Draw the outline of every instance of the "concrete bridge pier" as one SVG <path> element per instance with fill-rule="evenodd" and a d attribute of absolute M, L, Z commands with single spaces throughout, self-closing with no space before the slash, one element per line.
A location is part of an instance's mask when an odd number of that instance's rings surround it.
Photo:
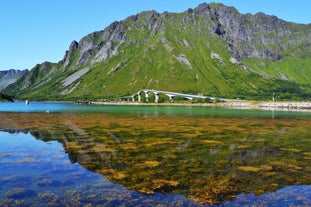
<path fill-rule="evenodd" d="M 149 102 L 149 91 L 145 91 L 145 98 L 146 102 Z"/>
<path fill-rule="evenodd" d="M 138 102 L 141 102 L 141 93 L 143 92 L 140 91 L 136 94 L 138 98 Z"/>
<path fill-rule="evenodd" d="M 169 94 L 168 94 L 170 102 L 173 102 L 174 100 L 174 96 Z"/>
<path fill-rule="evenodd" d="M 159 94 L 158 93 L 154 93 L 155 97 L 155 103 L 158 103 L 159 99 Z"/>

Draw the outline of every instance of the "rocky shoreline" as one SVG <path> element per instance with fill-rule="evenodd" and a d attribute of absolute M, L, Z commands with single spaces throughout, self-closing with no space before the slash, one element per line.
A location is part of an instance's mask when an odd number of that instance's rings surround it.
<path fill-rule="evenodd" d="M 229 102 L 218 104 L 225 107 L 240 108 L 247 108 L 271 110 L 287 110 L 291 111 L 302 110 L 311 111 L 311 102 L 290 102 L 286 101 L 282 102 L 280 101 L 276 102 L 258 101 L 242 101 L 238 102 Z"/>
<path fill-rule="evenodd" d="M 242 109 L 252 109 L 273 110 L 277 110 L 300 111 L 311 111 L 311 102 L 302 102 L 278 101 L 274 102 L 270 101 L 231 101 L 216 103 L 152 103 L 130 102 L 105 102 L 87 101 L 83 101 L 81 102 L 76 102 L 77 104 L 94 105 L 126 105 L 149 106 L 153 106 L 151 105 L 158 106 L 195 106 L 218 107 L 235 108 Z"/>

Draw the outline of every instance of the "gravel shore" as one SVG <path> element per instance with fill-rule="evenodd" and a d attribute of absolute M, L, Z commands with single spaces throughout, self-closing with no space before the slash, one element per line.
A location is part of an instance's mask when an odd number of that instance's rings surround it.
<path fill-rule="evenodd" d="M 225 107 L 240 108 L 249 108 L 271 110 L 288 110 L 292 111 L 301 110 L 311 111 L 311 102 L 295 102 L 283 101 L 285 102 L 279 101 L 275 102 L 261 101 L 239 101 L 233 102 L 235 101 L 231 101 L 227 102 L 221 103 L 216 105 Z"/>
<path fill-rule="evenodd" d="M 311 102 L 301 102 L 295 101 L 297 102 L 281 101 L 272 102 L 266 101 L 226 101 L 228 102 L 210 103 L 152 103 L 130 102 L 77 102 L 78 104 L 111 105 L 140 105 L 142 106 L 147 105 L 170 106 L 197 106 L 220 107 L 237 108 L 241 109 L 252 109 L 275 110 L 284 110 L 295 111 L 299 110 L 300 111 L 302 110 L 311 112 Z"/>

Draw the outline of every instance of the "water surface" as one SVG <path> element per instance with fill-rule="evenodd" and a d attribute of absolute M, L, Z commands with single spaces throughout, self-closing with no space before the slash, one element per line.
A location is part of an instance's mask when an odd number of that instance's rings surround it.
<path fill-rule="evenodd" d="M 43 205 L 47 203 L 51 205 L 89 205 L 114 206 L 123 204 L 127 206 L 153 206 L 157 205 L 170 206 L 193 206 L 208 205 L 235 206 L 246 205 L 307 206 L 311 204 L 311 144 L 310 113 L 276 111 L 238 110 L 201 107 L 146 106 L 82 106 L 69 103 L 32 103 L 26 107 L 24 103 L 0 103 L 0 186 L 0 205 Z"/>

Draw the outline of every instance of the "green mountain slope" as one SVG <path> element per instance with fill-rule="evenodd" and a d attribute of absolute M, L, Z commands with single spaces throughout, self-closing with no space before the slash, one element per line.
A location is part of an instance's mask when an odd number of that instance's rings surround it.
<path fill-rule="evenodd" d="M 12 85 L 6 88 L 4 92 L 18 97 L 39 100 L 75 100 L 79 99 L 98 100 L 132 94 L 144 88 L 186 93 L 210 95 L 218 97 L 250 99 L 270 99 L 274 91 L 279 99 L 291 99 L 300 100 L 311 99 L 311 67 L 310 63 L 311 49 L 311 25 L 303 25 L 286 22 L 273 16 L 268 16 L 261 13 L 254 15 L 247 14 L 243 15 L 233 8 L 218 4 L 202 4 L 197 7 L 179 14 L 165 12 L 159 15 L 156 11 L 145 12 L 129 17 L 123 21 L 113 23 L 104 30 L 92 33 L 83 38 L 79 42 L 73 41 L 63 60 L 58 63 L 47 63 L 39 64 L 24 77 Z"/>
<path fill-rule="evenodd" d="M 0 91 L 5 88 L 9 85 L 16 82 L 16 81 L 24 75 L 28 73 L 28 70 L 19 70 L 12 69 L 8 70 L 0 71 Z"/>

